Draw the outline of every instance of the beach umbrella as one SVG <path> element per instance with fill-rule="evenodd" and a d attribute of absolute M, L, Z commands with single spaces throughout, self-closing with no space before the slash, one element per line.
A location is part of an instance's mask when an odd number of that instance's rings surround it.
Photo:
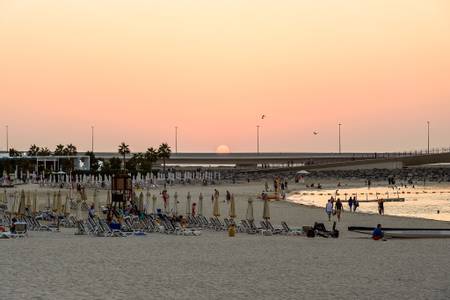
<path fill-rule="evenodd" d="M 58 191 L 57 196 L 57 205 L 56 209 L 57 213 L 61 213 L 62 211 L 62 202 L 61 193 L 62 192 Z"/>
<path fill-rule="evenodd" d="M 29 189 L 26 193 L 26 206 L 29 210 L 31 207 L 31 192 Z"/>
<path fill-rule="evenodd" d="M 267 220 L 270 219 L 270 216 L 269 201 L 267 196 L 264 201 L 263 214 L 263 219 Z"/>
<path fill-rule="evenodd" d="M 52 207 L 52 211 L 56 211 L 57 207 L 57 195 L 56 191 L 54 191 L 53 196 Z"/>
<path fill-rule="evenodd" d="M 152 200 L 153 204 L 152 202 L 152 207 L 153 213 L 156 213 L 156 206 L 157 196 L 155 195 L 153 195 Z"/>
<path fill-rule="evenodd" d="M 253 200 L 250 196 L 248 199 L 248 205 L 246 215 L 246 219 L 252 221 L 254 220 L 253 207 Z"/>
<path fill-rule="evenodd" d="M 198 201 L 199 199 L 198 206 L 198 215 L 203 215 L 203 197 L 202 193 L 200 193 L 199 197 Z"/>
<path fill-rule="evenodd" d="M 25 215 L 25 198 L 26 198 L 24 190 L 21 191 L 21 192 L 19 204 L 18 209 L 18 214 L 21 215 Z"/>
<path fill-rule="evenodd" d="M 217 217 L 221 216 L 220 215 L 219 200 L 217 195 L 214 196 L 213 211 L 213 216 Z"/>
<path fill-rule="evenodd" d="M 234 196 L 232 193 L 230 201 L 229 213 L 229 217 L 233 219 L 236 217 L 235 201 Z"/>
<path fill-rule="evenodd" d="M 174 199 L 173 214 L 176 215 L 177 215 L 177 209 L 178 199 L 178 195 L 176 191 L 174 195 Z"/>
<path fill-rule="evenodd" d="M 32 213 L 35 214 L 36 214 L 37 210 L 37 192 L 38 191 L 34 190 L 33 195 L 32 209 Z"/>
<path fill-rule="evenodd" d="M 10 214 L 14 213 L 14 205 L 15 199 L 12 197 L 7 197 L 7 209 Z"/>
<path fill-rule="evenodd" d="M 69 200 L 69 195 L 66 195 L 66 197 L 63 211 L 64 215 L 69 215 L 70 213 L 70 209 L 69 205 L 70 207 Z"/>
<path fill-rule="evenodd" d="M 186 208 L 186 214 L 187 216 L 191 215 L 191 196 L 189 191 L 187 195 Z"/>
<path fill-rule="evenodd" d="M 51 208 L 51 204 L 50 201 L 51 203 L 50 196 L 51 198 L 50 192 L 51 191 L 47 190 L 47 208 L 49 209 Z"/>
<path fill-rule="evenodd" d="M 111 191 L 109 190 L 107 190 L 107 198 L 106 203 L 107 207 L 110 207 L 111 205 Z"/>
<path fill-rule="evenodd" d="M 139 196 L 138 205 L 138 209 L 141 213 L 144 209 L 144 197 L 143 192 L 140 192 Z"/>

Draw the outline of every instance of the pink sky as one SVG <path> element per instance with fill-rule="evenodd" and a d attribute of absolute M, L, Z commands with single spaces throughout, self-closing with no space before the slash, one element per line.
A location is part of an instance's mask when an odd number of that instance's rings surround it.
<path fill-rule="evenodd" d="M 74 143 L 83 151 L 89 149 L 91 124 L 96 128 L 96 151 L 115 151 L 121 141 L 126 141 L 135 152 L 165 141 L 174 145 L 174 127 L 179 126 L 179 151 L 214 151 L 219 144 L 226 144 L 234 151 L 256 151 L 256 124 L 261 125 L 261 151 L 337 151 L 337 123 L 342 122 L 342 143 L 344 151 L 387 151 L 426 148 L 426 121 L 431 120 L 431 147 L 450 147 L 450 4 L 449 0 L 305 1 L 96 1 L 92 0 L 16 1 L 0 0 L 0 125 L 10 125 L 10 147 L 26 150 L 33 143 L 53 148 L 58 143 Z M 0 150 L 6 148 L 3 128 L 0 135 Z M 261 113 L 269 117 L 260 121 Z"/>

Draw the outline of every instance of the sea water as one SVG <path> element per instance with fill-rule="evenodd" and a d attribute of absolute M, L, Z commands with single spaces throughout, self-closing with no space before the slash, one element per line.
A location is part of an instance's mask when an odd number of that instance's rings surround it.
<path fill-rule="evenodd" d="M 384 211 L 385 215 L 403 216 L 448 221 L 450 221 L 450 185 L 431 185 L 423 187 L 391 187 L 385 186 L 369 188 L 350 188 L 324 189 L 306 189 L 292 193 L 288 198 L 288 200 L 299 204 L 315 206 L 324 208 L 327 202 L 330 197 L 339 198 L 343 201 L 345 211 L 349 211 L 348 198 L 357 195 L 357 200 L 375 200 L 381 198 L 405 198 L 405 202 L 384 202 Z M 368 203 L 360 202 L 357 212 L 372 213 L 378 213 L 378 203 L 374 202 Z"/>

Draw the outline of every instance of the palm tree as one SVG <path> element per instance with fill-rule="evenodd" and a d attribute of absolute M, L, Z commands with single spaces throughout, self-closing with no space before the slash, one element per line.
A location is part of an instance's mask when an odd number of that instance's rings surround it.
<path fill-rule="evenodd" d="M 21 157 L 22 155 L 22 153 L 21 153 L 15 149 L 14 148 L 10 148 L 9 151 L 9 156 L 12 157 Z"/>
<path fill-rule="evenodd" d="M 56 156 L 61 156 L 65 155 L 65 151 L 63 150 L 65 150 L 64 145 L 60 144 L 58 144 L 55 149 L 53 154 Z"/>
<path fill-rule="evenodd" d="M 68 144 L 64 149 L 64 154 L 68 156 L 73 156 L 77 154 L 77 150 L 76 146 L 75 146 L 72 144 Z"/>
<path fill-rule="evenodd" d="M 47 156 L 51 155 L 51 151 L 46 147 L 41 147 L 43 148 L 40 148 L 37 154 L 39 156 Z"/>
<path fill-rule="evenodd" d="M 151 147 L 150 148 L 149 147 L 144 155 L 144 157 L 146 168 L 145 168 L 150 174 L 152 171 L 153 163 L 157 162 L 159 155 L 158 151 L 155 148 Z"/>
<path fill-rule="evenodd" d="M 37 156 L 40 150 L 40 148 L 34 144 L 33 145 L 32 144 L 27 152 L 27 156 Z"/>
<path fill-rule="evenodd" d="M 163 160 L 163 172 L 165 175 L 165 181 L 167 181 L 166 166 L 166 160 L 170 158 L 171 153 L 171 149 L 169 145 L 167 143 L 163 143 L 159 146 L 158 151 L 158 157 Z"/>
<path fill-rule="evenodd" d="M 123 142 L 119 145 L 118 152 L 121 156 L 122 154 L 123 160 L 123 169 L 125 169 L 125 160 L 126 154 L 129 154 L 130 152 L 129 145 L 128 145 Z"/>

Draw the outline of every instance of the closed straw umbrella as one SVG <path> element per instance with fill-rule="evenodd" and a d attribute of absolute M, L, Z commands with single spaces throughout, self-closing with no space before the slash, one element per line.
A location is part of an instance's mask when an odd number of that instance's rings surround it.
<path fill-rule="evenodd" d="M 31 191 L 28 190 L 26 193 L 26 207 L 29 209 L 31 209 L 32 204 L 31 201 Z"/>
<path fill-rule="evenodd" d="M 216 195 L 214 196 L 213 211 L 213 215 L 214 217 L 218 217 L 220 216 L 220 212 L 218 196 Z"/>
<path fill-rule="evenodd" d="M 95 212 L 97 216 L 100 216 L 100 203 L 97 190 L 95 188 L 94 192 L 94 196 L 93 203 L 94 201 Z"/>
<path fill-rule="evenodd" d="M 267 220 L 270 219 L 270 213 L 269 202 L 268 197 L 265 197 L 263 211 L 263 219 Z"/>
<path fill-rule="evenodd" d="M 178 203 L 178 195 L 176 191 L 174 194 L 174 199 L 173 214 L 176 216 L 178 212 L 177 213 L 178 207 L 177 208 Z"/>
<path fill-rule="evenodd" d="M 57 195 L 56 191 L 54 191 L 53 196 L 52 206 L 52 210 L 55 211 L 57 210 Z"/>
<path fill-rule="evenodd" d="M 198 199 L 199 200 L 198 205 L 198 215 L 202 216 L 203 214 L 203 196 L 201 192 Z"/>
<path fill-rule="evenodd" d="M 153 213 L 156 213 L 156 208 L 157 196 L 155 195 L 153 195 L 152 200 L 152 207 Z"/>
<path fill-rule="evenodd" d="M 253 200 L 250 196 L 248 199 L 248 205 L 246 215 L 246 219 L 250 221 L 252 221 L 254 220 L 253 207 Z"/>
<path fill-rule="evenodd" d="M 191 215 L 191 196 L 189 191 L 187 195 L 186 208 L 186 214 L 187 216 Z"/>
<path fill-rule="evenodd" d="M 62 211 L 62 202 L 61 193 L 62 192 L 58 191 L 57 196 L 57 204 L 56 211 L 59 213 L 63 212 Z"/>
<path fill-rule="evenodd" d="M 138 209 L 141 213 L 144 209 L 144 196 L 142 192 L 140 192 L 138 202 Z"/>
<path fill-rule="evenodd" d="M 24 190 L 21 191 L 21 192 L 19 204 L 18 209 L 18 214 L 22 216 L 25 215 L 25 198 L 26 198 Z"/>
<path fill-rule="evenodd" d="M 69 200 L 69 195 L 66 195 L 65 203 L 64 205 L 63 214 L 67 216 L 68 214 L 69 216 L 70 212 L 69 205 L 70 207 Z"/>
<path fill-rule="evenodd" d="M 106 203 L 107 207 L 110 207 L 111 205 L 111 191 L 109 190 L 107 190 L 107 196 Z"/>
<path fill-rule="evenodd" d="M 51 207 L 51 201 L 50 197 L 51 199 L 51 194 L 49 190 L 47 190 L 47 209 L 49 209 L 50 211 Z"/>
<path fill-rule="evenodd" d="M 15 199 L 12 197 L 7 197 L 7 209 L 10 214 L 14 213 L 14 205 Z"/>
<path fill-rule="evenodd" d="M 34 190 L 33 195 L 32 209 L 32 213 L 35 214 L 36 214 L 37 210 L 37 192 L 38 191 Z"/>
<path fill-rule="evenodd" d="M 235 203 L 234 195 L 232 193 L 230 201 L 229 213 L 229 217 L 232 219 L 236 218 L 236 214 Z"/>

